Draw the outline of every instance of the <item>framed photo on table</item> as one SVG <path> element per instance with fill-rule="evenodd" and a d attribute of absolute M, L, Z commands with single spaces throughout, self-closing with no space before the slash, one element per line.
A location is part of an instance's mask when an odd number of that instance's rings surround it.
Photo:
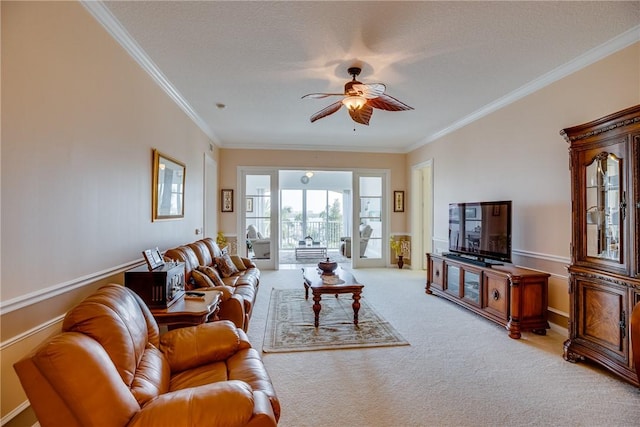
<path fill-rule="evenodd" d="M 142 252 L 148 267 L 150 271 L 154 269 L 164 265 L 164 261 L 162 255 L 157 247 L 154 249 L 147 249 Z"/>
<path fill-rule="evenodd" d="M 232 212 L 234 211 L 233 202 L 233 190 L 231 189 L 222 189 L 221 192 L 221 212 Z"/>
<path fill-rule="evenodd" d="M 404 212 L 404 203 L 405 205 L 404 196 L 404 191 L 394 191 L 394 212 Z"/>

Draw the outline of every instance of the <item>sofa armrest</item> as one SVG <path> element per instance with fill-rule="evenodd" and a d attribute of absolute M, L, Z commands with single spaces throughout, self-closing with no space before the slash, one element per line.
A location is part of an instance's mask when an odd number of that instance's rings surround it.
<path fill-rule="evenodd" d="M 206 364 L 227 359 L 238 351 L 240 341 L 236 326 L 231 321 L 218 321 L 190 327 L 175 329 L 162 335 L 160 341 L 160 349 L 168 360 L 172 373 L 179 372 Z"/>
<path fill-rule="evenodd" d="M 241 295 L 233 294 L 229 299 L 221 303 L 218 314 L 218 318 L 221 320 L 230 320 L 238 329 L 244 329 L 245 318 L 244 299 Z"/>
<path fill-rule="evenodd" d="M 196 387 L 183 389 L 161 395 L 143 407 L 130 422 L 127 426 L 134 427 L 152 427 L 160 425 L 193 427 L 200 426 L 222 426 L 227 427 L 244 426 L 250 421 L 254 413 L 254 404 L 253 393 L 248 385 L 244 382 L 231 380 L 208 384 Z"/>

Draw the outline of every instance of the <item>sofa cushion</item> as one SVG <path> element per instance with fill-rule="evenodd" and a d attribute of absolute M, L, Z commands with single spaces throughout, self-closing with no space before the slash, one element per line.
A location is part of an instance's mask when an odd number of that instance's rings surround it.
<path fill-rule="evenodd" d="M 229 380 L 228 379 L 226 361 L 221 361 L 217 362 L 214 362 L 181 372 L 171 377 L 170 388 L 171 391 L 194 387 L 211 383 Z"/>
<path fill-rule="evenodd" d="M 213 257 L 209 248 L 204 242 L 200 240 L 186 245 L 191 248 L 196 256 L 198 260 L 199 265 L 212 265 Z"/>
<path fill-rule="evenodd" d="M 173 373 L 179 372 L 214 362 L 225 360 L 237 352 L 239 348 L 245 347 L 247 344 L 241 341 L 235 326 L 232 322 L 223 320 L 190 327 L 178 328 L 165 333 L 160 340 L 160 349 L 168 361 Z"/>
<path fill-rule="evenodd" d="M 134 379 L 131 386 L 131 391 L 140 405 L 143 406 L 150 400 L 161 394 L 163 394 L 169 391 L 169 381 L 171 374 L 169 366 L 164 359 L 164 355 L 156 347 L 149 345 L 142 358 L 135 372 Z"/>
<path fill-rule="evenodd" d="M 117 369 L 124 383 L 128 386 L 132 385 L 137 367 L 143 357 L 149 343 L 158 346 L 159 329 L 147 307 L 137 295 L 123 286 L 109 285 L 100 289 L 68 312 L 63 320 L 62 331 L 67 332 L 77 332 L 87 335 L 100 343 Z"/>

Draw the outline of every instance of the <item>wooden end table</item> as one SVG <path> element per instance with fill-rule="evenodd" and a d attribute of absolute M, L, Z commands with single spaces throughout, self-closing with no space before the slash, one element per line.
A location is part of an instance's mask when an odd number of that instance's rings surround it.
<path fill-rule="evenodd" d="M 303 273 L 305 292 L 305 299 L 308 299 L 309 288 L 311 288 L 314 303 L 313 308 L 315 317 L 314 324 L 316 328 L 319 326 L 319 314 L 321 310 L 321 294 L 333 294 L 337 298 L 338 294 L 351 293 L 353 297 L 354 325 L 358 326 L 358 314 L 360 307 L 359 302 L 364 285 L 358 283 L 353 275 L 349 272 L 339 267 L 335 270 L 333 275 L 322 275 L 320 270 L 315 267 L 302 268 Z"/>
<path fill-rule="evenodd" d="M 214 319 L 219 309 L 219 304 L 222 293 L 218 291 L 202 291 L 205 295 L 203 300 L 187 299 L 183 296 L 169 307 L 161 309 L 157 308 L 150 309 L 151 312 L 158 324 L 166 325 L 169 330 L 181 327 L 198 325 Z"/>

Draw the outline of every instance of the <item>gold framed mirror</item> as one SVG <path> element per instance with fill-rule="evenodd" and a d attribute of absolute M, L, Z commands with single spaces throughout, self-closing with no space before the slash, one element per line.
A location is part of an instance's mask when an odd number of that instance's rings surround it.
<path fill-rule="evenodd" d="M 154 149 L 153 154 L 152 195 L 152 221 L 175 219 L 179 219 L 184 217 L 184 194 L 186 170 L 186 166 L 182 163 L 170 157 L 165 155 Z"/>

